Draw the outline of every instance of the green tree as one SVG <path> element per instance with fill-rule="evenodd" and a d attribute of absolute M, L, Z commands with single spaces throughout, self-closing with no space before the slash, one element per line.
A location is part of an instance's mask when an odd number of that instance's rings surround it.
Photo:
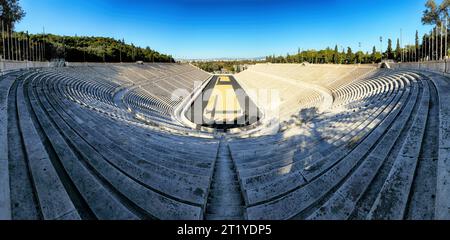
<path fill-rule="evenodd" d="M 364 56 L 364 52 L 360 51 L 358 51 L 355 55 L 355 63 L 363 63 Z"/>
<path fill-rule="evenodd" d="M 427 35 L 429 34 L 424 34 L 422 39 L 422 43 L 421 48 L 423 52 L 423 54 L 422 58 L 425 60 L 427 59 L 428 55 L 428 48 L 427 44 L 429 36 Z"/>
<path fill-rule="evenodd" d="M 440 5 L 437 4 L 435 0 L 428 0 L 425 5 L 426 8 L 423 13 L 422 19 L 422 23 L 426 25 L 436 25 L 440 26 L 441 25 L 443 20 L 450 16 L 449 15 L 450 0 L 443 0 Z"/>
<path fill-rule="evenodd" d="M 401 61 L 401 50 L 400 41 L 397 37 L 397 40 L 395 54 L 395 58 L 397 61 Z"/>
<path fill-rule="evenodd" d="M 5 24 L 11 26 L 11 28 L 14 28 L 15 23 L 20 22 L 26 14 L 19 4 L 19 0 L 0 0 L 0 16 L 1 20 L 3 20 Z"/>
<path fill-rule="evenodd" d="M 382 61 L 381 60 L 382 56 L 380 52 L 377 51 L 375 46 L 374 46 L 372 51 L 371 58 L 371 62 L 377 63 Z"/>
<path fill-rule="evenodd" d="M 347 48 L 346 59 L 347 63 L 353 63 L 354 57 L 353 51 L 352 51 L 351 47 L 349 47 Z"/>
<path fill-rule="evenodd" d="M 371 57 L 371 61 L 374 62 L 376 62 L 376 48 L 377 47 L 373 46 Z"/>
<path fill-rule="evenodd" d="M 297 55 L 290 55 L 289 53 L 283 56 L 268 56 L 265 58 L 265 62 L 280 63 L 292 63 L 305 61 L 310 63 L 323 64 L 330 64 L 328 63 L 338 64 L 347 63 L 345 64 L 364 63 L 370 63 L 376 60 L 377 55 L 373 54 L 373 58 L 369 53 L 365 53 L 361 51 L 354 53 L 351 48 L 347 48 L 347 53 L 344 48 L 340 53 L 337 44 L 334 49 L 329 47 L 325 49 L 319 50 L 307 50 L 303 51 L 299 50 L 297 51 Z M 297 61 L 300 59 L 302 61 Z"/>
<path fill-rule="evenodd" d="M 389 59 L 393 59 L 393 55 L 392 40 L 390 39 L 388 39 L 388 45 L 386 53 L 387 58 Z"/>
<path fill-rule="evenodd" d="M 334 64 L 338 64 L 340 62 L 339 57 L 339 52 L 338 47 L 336 44 L 333 55 L 333 60 Z"/>
<path fill-rule="evenodd" d="M 425 5 L 426 9 L 424 10 L 422 19 L 421 19 L 423 24 L 427 24 L 432 25 L 430 24 L 435 24 L 440 20 L 439 13 L 439 9 L 435 1 L 433 0 L 428 0 Z"/>

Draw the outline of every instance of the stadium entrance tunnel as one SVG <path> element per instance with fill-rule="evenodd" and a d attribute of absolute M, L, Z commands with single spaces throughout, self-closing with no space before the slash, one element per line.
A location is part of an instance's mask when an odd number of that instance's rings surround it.
<path fill-rule="evenodd" d="M 202 92 L 193 102 L 185 114 L 186 118 L 193 123 L 199 128 L 203 127 L 226 131 L 231 129 L 240 128 L 252 125 L 260 121 L 262 117 L 262 113 L 256 105 L 250 98 L 233 76 L 230 76 L 214 76 L 202 91 Z"/>

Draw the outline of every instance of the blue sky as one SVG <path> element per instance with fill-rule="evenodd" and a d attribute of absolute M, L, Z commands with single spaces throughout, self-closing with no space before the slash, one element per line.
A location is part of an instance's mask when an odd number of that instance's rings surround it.
<path fill-rule="evenodd" d="M 400 36 L 400 29 L 403 29 L 403 43 L 413 42 L 416 29 L 421 33 L 429 30 L 430 26 L 422 26 L 420 21 L 426 0 L 251 0 L 104 0 L 20 0 L 22 6 L 28 14 L 18 26 L 18 30 L 27 30 L 33 33 L 42 32 L 44 27 L 47 32 L 66 35 L 104 36 L 122 39 L 143 47 L 148 46 L 158 51 L 172 55 L 177 58 L 214 58 L 223 57 L 242 58 L 259 57 L 274 54 L 296 53 L 297 48 L 308 49 L 319 49 L 338 44 L 339 48 L 350 46 L 355 50 L 359 49 L 358 43 L 361 42 L 363 51 L 370 51 L 374 45 L 379 48 L 379 37 L 395 39 Z"/>

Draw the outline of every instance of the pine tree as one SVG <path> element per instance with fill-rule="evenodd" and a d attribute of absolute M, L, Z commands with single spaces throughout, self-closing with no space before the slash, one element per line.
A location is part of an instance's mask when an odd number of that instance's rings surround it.
<path fill-rule="evenodd" d="M 376 55 L 377 51 L 376 53 L 376 48 L 377 47 L 373 46 L 371 57 L 371 61 L 374 62 L 376 62 Z"/>
<path fill-rule="evenodd" d="M 392 59 L 393 57 L 392 40 L 390 39 L 388 39 L 388 45 L 386 54 L 388 59 Z"/>
<path fill-rule="evenodd" d="M 419 34 L 417 30 L 416 29 L 415 42 L 415 55 L 416 59 L 419 59 Z"/>
<path fill-rule="evenodd" d="M 339 54 L 338 47 L 336 44 L 333 56 L 333 61 L 336 65 L 339 61 Z"/>
<path fill-rule="evenodd" d="M 401 52 L 400 41 L 397 37 L 397 41 L 395 53 L 395 58 L 397 61 L 401 61 Z"/>
<path fill-rule="evenodd" d="M 347 52 L 347 63 L 352 63 L 354 58 L 354 57 L 351 47 L 348 47 Z"/>
<path fill-rule="evenodd" d="M 22 8 L 17 0 L 1 0 L 0 3 L 0 18 L 5 22 L 3 23 L 11 27 L 11 29 L 14 29 L 15 23 L 19 22 L 24 18 L 26 14 Z"/>

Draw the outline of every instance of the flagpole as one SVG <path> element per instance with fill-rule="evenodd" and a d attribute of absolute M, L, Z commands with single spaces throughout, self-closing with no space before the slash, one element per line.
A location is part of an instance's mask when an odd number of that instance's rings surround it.
<path fill-rule="evenodd" d="M 23 39 L 22 42 L 23 56 L 24 61 L 27 61 L 26 56 L 26 39 Z"/>
<path fill-rule="evenodd" d="M 2 56 L 3 54 L 2 59 L 5 60 L 6 58 L 6 53 L 5 48 L 6 50 L 5 41 L 5 37 L 4 22 L 2 18 L 1 22 L 2 26 Z"/>
<path fill-rule="evenodd" d="M 10 32 L 8 24 L 7 26 L 8 42 L 8 59 L 11 60 L 12 60 L 12 56 L 11 52 L 12 54 L 11 47 L 11 39 Z"/>
<path fill-rule="evenodd" d="M 443 38 L 443 34 L 442 31 L 444 31 L 442 27 L 442 22 L 439 27 L 439 32 L 441 36 L 441 45 L 439 49 L 440 50 L 439 53 L 439 60 L 442 60 L 442 49 L 445 47 L 441 46 L 444 44 Z"/>
<path fill-rule="evenodd" d="M 5 60 L 5 47 L 4 32 L 4 23 L 3 19 L 1 19 L 1 23 L 2 37 L 2 60 Z"/>
<path fill-rule="evenodd" d="M 38 39 L 37 46 L 37 50 L 38 58 L 37 59 L 39 63 L 41 60 L 41 48 L 39 40 Z"/>
<path fill-rule="evenodd" d="M 447 59 L 448 53 L 448 18 L 446 18 L 445 21 L 445 49 L 444 56 L 445 54 L 445 59 Z"/>
<path fill-rule="evenodd" d="M 428 38 L 428 56 L 429 54 L 428 58 L 429 62 L 431 60 L 432 44 L 432 39 L 431 41 L 432 35 L 430 30 L 430 34 Z"/>
<path fill-rule="evenodd" d="M 28 30 L 26 33 L 25 45 L 26 47 L 26 58 L 28 62 L 30 60 L 29 55 L 29 49 L 30 51 L 29 46 L 29 39 Z"/>
<path fill-rule="evenodd" d="M 431 50 L 430 54 L 432 62 L 434 59 L 434 28 L 431 33 Z"/>
<path fill-rule="evenodd" d="M 44 60 L 45 62 L 46 50 L 46 40 L 45 27 L 43 27 L 43 54 Z"/>
<path fill-rule="evenodd" d="M 424 57 L 425 53 L 424 55 L 425 42 L 425 38 L 423 36 L 422 40 L 422 44 L 420 50 L 421 54 L 421 58 L 420 61 L 422 62 L 424 61 Z"/>
<path fill-rule="evenodd" d="M 42 62 L 43 57 L 42 50 L 42 42 L 40 41 L 38 41 L 38 46 L 39 58 L 39 62 Z"/>
<path fill-rule="evenodd" d="M 35 43 L 36 42 L 32 41 L 32 50 L 33 54 L 32 52 L 33 56 L 33 60 L 36 61 L 37 61 L 37 54 L 36 50 Z"/>
<path fill-rule="evenodd" d="M 435 41 L 434 37 L 435 39 L 434 35 L 435 37 L 435 33 L 434 30 L 435 32 L 434 28 L 432 31 L 432 35 L 431 42 L 432 43 L 431 48 L 431 60 L 434 61 L 434 53 Z"/>
<path fill-rule="evenodd" d="M 18 38 L 17 43 L 18 41 L 18 49 L 19 61 L 22 61 L 22 57 L 21 44 L 22 46 L 20 36 L 19 34 Z"/>
<path fill-rule="evenodd" d="M 403 44 L 402 46 L 403 42 L 403 38 L 402 40 L 403 32 L 401 28 L 400 31 L 400 40 L 401 56 L 401 62 L 404 62 L 404 53 Z"/>
<path fill-rule="evenodd" d="M 14 49 L 16 61 L 19 61 L 18 46 L 17 47 L 18 43 L 17 38 L 17 33 L 13 32 L 14 40 Z"/>
<path fill-rule="evenodd" d="M 28 33 L 27 31 L 28 50 L 29 58 L 30 61 L 33 61 L 34 60 L 33 53 L 32 42 Z"/>
<path fill-rule="evenodd" d="M 12 38 L 13 56 L 14 60 L 17 61 L 17 48 L 16 44 L 17 46 L 15 34 L 12 30 Z"/>
<path fill-rule="evenodd" d="M 435 46 L 436 46 L 435 48 L 436 58 L 435 60 L 437 61 L 439 56 L 438 53 L 439 45 L 438 47 L 439 43 L 438 30 L 437 26 L 436 25 L 435 38 L 435 42 L 436 40 Z"/>
<path fill-rule="evenodd" d="M 16 43 L 14 33 L 11 28 L 12 33 L 11 31 L 11 35 L 12 47 L 12 52 L 13 60 L 16 61 L 17 59 L 16 47 Z"/>

